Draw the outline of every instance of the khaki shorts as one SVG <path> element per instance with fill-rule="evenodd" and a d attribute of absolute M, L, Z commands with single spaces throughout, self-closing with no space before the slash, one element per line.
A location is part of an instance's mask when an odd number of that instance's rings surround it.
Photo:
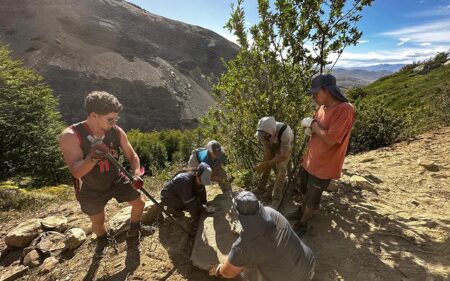
<path fill-rule="evenodd" d="M 82 212 L 90 216 L 97 214 L 103 211 L 108 201 L 114 198 L 120 203 L 133 201 L 141 196 L 141 193 L 133 188 L 129 182 L 127 182 L 125 178 L 121 178 L 111 186 L 111 188 L 105 191 L 100 192 L 92 189 L 85 185 L 82 185 L 78 198 L 79 202 Z"/>

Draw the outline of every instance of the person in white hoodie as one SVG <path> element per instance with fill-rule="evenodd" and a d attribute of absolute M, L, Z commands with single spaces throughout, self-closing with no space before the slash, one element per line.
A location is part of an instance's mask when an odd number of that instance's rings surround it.
<path fill-rule="evenodd" d="M 265 189 L 271 169 L 275 167 L 276 179 L 272 191 L 272 205 L 278 202 L 281 198 L 283 187 L 285 183 L 285 179 L 287 174 L 287 168 L 291 155 L 294 138 L 293 130 L 288 125 L 281 122 L 277 122 L 274 117 L 270 116 L 268 117 L 264 117 L 259 120 L 255 136 L 257 136 L 264 146 L 264 152 L 262 161 L 254 167 L 256 171 L 262 173 L 262 176 L 260 188 Z"/>

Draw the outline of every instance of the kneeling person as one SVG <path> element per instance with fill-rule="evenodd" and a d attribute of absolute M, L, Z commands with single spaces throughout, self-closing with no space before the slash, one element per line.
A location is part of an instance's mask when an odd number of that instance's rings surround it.
<path fill-rule="evenodd" d="M 242 191 L 235 197 L 234 204 L 238 214 L 238 218 L 242 226 L 242 231 L 239 238 L 235 241 L 225 262 L 211 268 L 210 275 L 221 276 L 227 278 L 233 278 L 240 274 L 246 280 L 253 281 L 310 280 L 314 277 L 315 258 L 310 248 L 303 243 L 290 226 L 287 220 L 277 211 L 269 207 L 263 207 L 253 193 L 246 191 Z"/>
<path fill-rule="evenodd" d="M 211 167 L 212 171 L 211 180 L 218 182 L 219 186 L 223 193 L 231 192 L 231 186 L 230 181 L 225 170 L 223 166 L 225 161 L 225 153 L 219 142 L 213 140 L 208 143 L 206 148 L 198 148 L 193 150 L 188 162 L 188 166 L 193 168 L 197 167 L 201 163 L 206 163 Z"/>
<path fill-rule="evenodd" d="M 183 216 L 182 212 L 186 210 L 190 213 L 192 218 L 198 218 L 201 213 L 205 208 L 204 205 L 207 200 L 205 185 L 211 185 L 211 168 L 206 163 L 202 163 L 196 168 L 180 172 L 174 176 L 171 180 L 167 182 L 161 192 L 161 199 L 162 205 L 166 206 L 168 211 L 175 216 Z"/>

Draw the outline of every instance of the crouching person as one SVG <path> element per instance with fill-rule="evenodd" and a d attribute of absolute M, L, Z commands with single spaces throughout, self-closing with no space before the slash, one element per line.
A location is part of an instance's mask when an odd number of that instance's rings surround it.
<path fill-rule="evenodd" d="M 263 207 L 253 193 L 246 191 L 238 193 L 234 200 L 234 205 L 237 211 L 239 220 L 242 226 L 242 231 L 239 238 L 235 241 L 225 262 L 214 266 L 210 270 L 210 275 L 221 276 L 225 278 L 233 278 L 240 274 L 244 280 L 253 281 L 305 280 L 312 280 L 314 274 L 315 262 L 315 258 L 310 248 L 304 244 L 291 228 L 287 220 L 277 211 L 269 207 Z"/>
<path fill-rule="evenodd" d="M 206 163 L 211 167 L 212 171 L 211 180 L 217 182 L 223 193 L 231 192 L 231 180 L 228 176 L 223 166 L 225 161 L 225 153 L 219 142 L 213 140 L 208 143 L 206 148 L 198 148 L 192 151 L 192 153 L 189 159 L 188 166 L 193 168 L 197 167 L 201 163 Z"/>
<path fill-rule="evenodd" d="M 211 185 L 211 168 L 205 163 L 201 163 L 196 168 L 192 168 L 178 173 L 169 181 L 165 185 L 160 194 L 162 205 L 166 206 L 169 213 L 176 217 L 183 216 L 183 211 L 188 211 L 193 219 L 198 218 L 201 213 L 205 208 L 205 204 L 207 200 L 205 185 Z"/>

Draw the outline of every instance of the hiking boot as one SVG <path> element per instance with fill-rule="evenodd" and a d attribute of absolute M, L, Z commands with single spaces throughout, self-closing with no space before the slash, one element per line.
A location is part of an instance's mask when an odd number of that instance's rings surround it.
<path fill-rule="evenodd" d="M 302 211 L 300 207 L 296 209 L 296 210 L 286 214 L 285 217 L 286 219 L 291 220 L 300 220 L 302 216 Z"/>
<path fill-rule="evenodd" d="M 141 236 L 145 236 L 152 235 L 156 230 L 156 228 L 152 226 L 148 225 L 142 225 L 138 228 L 132 229 L 131 228 L 127 231 L 126 236 L 128 238 L 140 238 Z"/>
<path fill-rule="evenodd" d="M 97 237 L 97 241 L 95 251 L 95 257 L 98 258 L 104 257 L 107 251 L 109 244 L 108 234 L 106 232 L 103 236 Z"/>
<path fill-rule="evenodd" d="M 293 227 L 295 233 L 300 237 L 304 236 L 308 231 L 309 229 L 308 223 L 306 222 L 297 222 L 299 223 L 295 223 Z"/>

